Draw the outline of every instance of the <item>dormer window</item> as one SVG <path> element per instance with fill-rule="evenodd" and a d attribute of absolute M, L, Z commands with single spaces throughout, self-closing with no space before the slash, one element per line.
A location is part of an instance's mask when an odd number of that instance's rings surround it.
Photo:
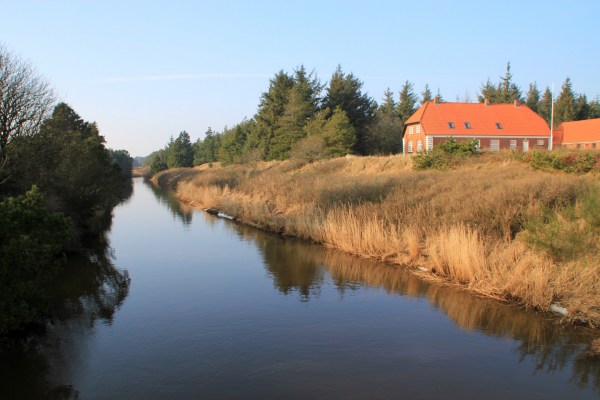
<path fill-rule="evenodd" d="M 496 125 L 497 129 L 503 129 L 501 123 L 497 122 Z"/>
<path fill-rule="evenodd" d="M 471 126 L 469 122 L 464 122 L 465 128 L 467 129 L 471 129 Z"/>
<path fill-rule="evenodd" d="M 455 124 L 452 122 L 448 122 L 448 125 L 450 129 L 454 129 L 455 128 Z"/>

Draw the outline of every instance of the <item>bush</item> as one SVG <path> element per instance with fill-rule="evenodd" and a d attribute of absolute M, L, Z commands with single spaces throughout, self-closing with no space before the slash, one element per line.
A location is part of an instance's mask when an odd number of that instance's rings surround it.
<path fill-rule="evenodd" d="M 474 155 L 478 152 L 478 143 L 476 139 L 472 139 L 459 142 L 451 137 L 432 150 L 423 153 L 419 153 L 413 157 L 413 168 L 416 170 L 423 170 L 430 169 L 445 170 L 450 169 L 466 157 Z"/>
<path fill-rule="evenodd" d="M 584 152 L 560 151 L 552 152 L 537 150 L 522 154 L 521 159 L 536 169 L 545 170 L 558 170 L 570 173 L 600 172 L 600 152 Z"/>
<path fill-rule="evenodd" d="M 326 158 L 328 153 L 325 145 L 325 141 L 321 138 L 316 136 L 310 136 L 303 139 L 293 145 L 292 146 L 291 154 L 293 159 L 299 160 L 301 161 L 310 163 L 318 160 Z"/>
<path fill-rule="evenodd" d="M 532 247 L 546 252 L 556 260 L 563 261 L 573 260 L 584 254 L 597 254 L 600 250 L 600 190 L 596 187 L 587 187 L 576 203 L 553 209 L 544 207 L 540 215 L 530 218 L 525 225 L 526 231 L 523 236 L 524 240 Z"/>
<path fill-rule="evenodd" d="M 35 185 L 29 192 L 22 196 L 6 198 L 0 204 L 0 337 L 33 321 L 46 311 L 46 292 L 49 283 L 58 272 L 61 264 L 57 257 L 69 242 L 71 235 L 71 221 L 62 214 L 48 212 L 44 200 Z"/>

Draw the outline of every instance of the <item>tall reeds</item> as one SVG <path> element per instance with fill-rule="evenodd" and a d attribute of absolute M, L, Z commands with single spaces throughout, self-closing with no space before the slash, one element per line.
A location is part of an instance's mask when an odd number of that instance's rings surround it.
<path fill-rule="evenodd" d="M 501 161 L 496 154 L 489 163 L 484 159 L 450 171 L 412 171 L 410 157 L 386 157 L 342 158 L 306 164 L 293 161 L 259 163 L 163 172 L 157 179 L 160 184 L 176 189 L 179 199 L 196 206 L 218 208 L 248 224 L 268 230 L 322 243 L 349 253 L 419 269 L 419 274 L 443 282 L 461 285 L 489 297 L 520 302 L 525 305 L 545 309 L 556 302 L 568 308 L 570 318 L 582 318 L 594 325 L 600 324 L 600 286 L 598 280 L 600 269 L 596 247 L 583 245 L 575 248 L 575 257 L 559 259 L 538 243 L 544 234 L 560 242 L 560 237 L 551 236 L 551 215 L 571 215 L 565 240 L 574 241 L 579 231 L 575 227 L 597 226 L 597 204 L 586 196 L 598 182 L 598 177 L 536 171 L 506 156 Z M 590 240 L 596 240 L 600 235 L 594 229 Z"/>

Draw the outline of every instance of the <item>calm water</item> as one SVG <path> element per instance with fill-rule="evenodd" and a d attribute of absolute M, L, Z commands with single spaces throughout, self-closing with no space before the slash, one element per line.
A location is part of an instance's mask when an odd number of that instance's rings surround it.
<path fill-rule="evenodd" d="M 187 210 L 137 179 L 133 198 L 116 209 L 108 243 L 101 243 L 101 250 L 73 263 L 68 281 L 58 289 L 68 301 L 48 333 L 23 346 L 4 351 L 0 359 L 0 399 L 339 399 L 534 399 L 597 399 L 600 395 L 600 361 L 583 356 L 592 338 L 587 330 L 565 329 L 557 319 L 475 297 L 462 291 L 427 284 L 394 267 L 361 260 L 315 246 L 258 231 L 196 211 Z"/>

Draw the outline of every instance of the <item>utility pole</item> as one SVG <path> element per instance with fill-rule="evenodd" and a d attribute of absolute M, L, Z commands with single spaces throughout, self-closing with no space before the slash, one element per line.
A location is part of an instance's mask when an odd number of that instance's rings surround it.
<path fill-rule="evenodd" d="M 553 150 L 553 125 L 554 117 L 553 119 L 554 109 L 554 83 L 552 83 L 552 87 L 551 104 L 551 115 L 550 134 L 550 138 L 549 145 L 548 147 L 550 151 Z"/>

